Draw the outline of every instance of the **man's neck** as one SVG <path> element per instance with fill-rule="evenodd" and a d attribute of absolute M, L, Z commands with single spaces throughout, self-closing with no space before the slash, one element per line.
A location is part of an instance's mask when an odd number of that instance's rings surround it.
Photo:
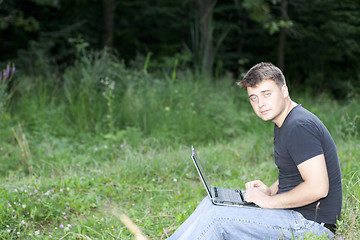
<path fill-rule="evenodd" d="M 293 108 L 298 105 L 298 104 L 292 101 L 289 96 L 289 98 L 286 101 L 286 105 L 283 112 L 282 113 L 279 117 L 278 119 L 274 120 L 274 123 L 280 128 L 288 115 Z"/>

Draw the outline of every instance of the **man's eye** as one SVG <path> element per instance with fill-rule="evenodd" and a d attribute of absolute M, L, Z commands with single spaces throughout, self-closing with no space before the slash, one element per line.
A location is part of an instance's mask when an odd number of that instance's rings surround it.
<path fill-rule="evenodd" d="M 271 93 L 265 93 L 265 95 L 263 96 L 267 97 L 271 96 Z"/>
<path fill-rule="evenodd" d="M 256 101 L 257 99 L 257 97 L 251 97 L 250 100 L 252 101 Z"/>

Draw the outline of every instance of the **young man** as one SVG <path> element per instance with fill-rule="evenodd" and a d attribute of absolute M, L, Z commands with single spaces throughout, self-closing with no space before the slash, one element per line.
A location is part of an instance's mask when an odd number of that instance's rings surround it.
<path fill-rule="evenodd" d="M 262 208 L 244 208 L 213 205 L 207 196 L 194 212 L 177 230 L 169 239 L 202 239 L 206 240 L 219 239 L 278 239 L 300 237 L 307 233 L 318 235 L 326 234 L 331 239 L 334 235 L 335 225 L 340 216 L 342 201 L 341 175 L 338 156 L 335 144 L 329 132 L 320 120 L 313 114 L 291 100 L 289 94 L 284 77 L 280 69 L 270 63 L 260 63 L 251 68 L 239 84 L 246 90 L 253 109 L 256 115 L 265 121 L 274 121 L 274 151 L 275 163 L 279 169 L 278 180 L 269 187 L 259 180 L 252 181 L 245 184 L 246 189 L 245 200 L 256 204 Z"/>

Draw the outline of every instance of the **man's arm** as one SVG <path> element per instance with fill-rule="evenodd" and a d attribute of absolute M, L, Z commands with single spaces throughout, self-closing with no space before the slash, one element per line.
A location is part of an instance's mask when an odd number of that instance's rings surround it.
<path fill-rule="evenodd" d="M 327 170 L 324 155 L 322 154 L 305 161 L 297 166 L 303 180 L 304 181 L 291 190 L 280 194 L 270 195 L 265 193 L 263 190 L 257 188 L 256 186 L 246 185 L 251 187 L 246 189 L 245 198 L 246 201 L 254 203 L 263 208 L 275 208 L 282 209 L 300 207 L 314 202 L 327 196 L 329 189 L 329 183 Z M 271 189 L 271 193 L 273 194 L 275 190 L 277 191 L 278 182 L 276 182 L 268 189 Z"/>

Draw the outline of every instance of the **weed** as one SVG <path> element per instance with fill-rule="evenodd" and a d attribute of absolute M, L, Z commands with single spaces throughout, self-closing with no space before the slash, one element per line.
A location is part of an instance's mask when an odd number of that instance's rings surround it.
<path fill-rule="evenodd" d="M 9 87 L 8 85 L 9 83 L 12 79 L 16 69 L 14 64 L 10 65 L 12 64 L 9 63 L 4 71 L 1 71 L 0 69 L 0 115 L 5 114 L 5 109 L 6 109 L 11 96 L 11 92 L 9 92 Z"/>

